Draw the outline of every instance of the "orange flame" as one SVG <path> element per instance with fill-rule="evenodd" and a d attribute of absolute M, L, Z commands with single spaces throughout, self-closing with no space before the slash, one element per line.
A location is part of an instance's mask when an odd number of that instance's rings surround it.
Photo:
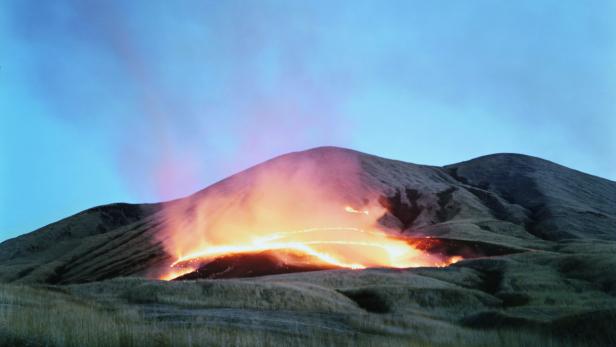
<path fill-rule="evenodd" d="M 349 227 L 334 227 L 330 228 L 314 228 L 285 232 L 278 232 L 254 239 L 251 243 L 236 245 L 228 245 L 207 247 L 178 258 L 172 265 L 173 266 L 193 260 L 208 259 L 227 254 L 256 252 L 270 250 L 288 250 L 312 256 L 325 264 L 346 268 L 361 269 L 368 267 L 388 267 L 401 268 L 431 265 L 438 262 L 428 258 L 420 251 L 411 246 L 408 242 L 390 237 L 381 232 L 367 232 L 360 229 Z M 339 246 L 351 248 L 355 261 L 348 256 L 331 251 L 327 251 L 328 246 Z M 311 236 L 306 241 L 302 236 L 306 235 Z M 359 250 L 363 254 L 356 254 Z"/>
<path fill-rule="evenodd" d="M 194 267 L 182 267 L 180 268 L 174 268 L 160 276 L 159 278 L 160 280 L 169 281 L 181 276 L 187 274 L 196 270 L 196 268 Z"/>
<path fill-rule="evenodd" d="M 353 213 L 369 215 L 369 211 L 367 210 L 358 210 L 352 207 L 348 206 L 346 206 L 345 209 L 346 212 Z"/>
<path fill-rule="evenodd" d="M 232 254 L 279 250 L 290 251 L 303 255 L 309 255 L 314 262 L 336 267 L 354 269 L 364 269 L 370 267 L 380 267 L 403 268 L 426 266 L 445 266 L 458 262 L 463 257 L 455 256 L 443 259 L 417 249 L 407 240 L 403 238 L 397 238 L 380 231 L 368 231 L 353 227 L 317 227 L 298 230 L 275 232 L 256 237 L 250 243 L 229 245 L 208 246 L 179 257 L 171 264 L 171 271 L 159 278 L 167 281 L 196 270 L 195 266 L 185 266 L 197 262 L 197 263 L 225 255 Z M 368 211 L 362 211 L 358 213 L 368 215 Z M 347 212 L 349 207 L 344 207 Z"/>
<path fill-rule="evenodd" d="M 163 279 L 172 279 L 195 269 L 207 261 L 230 254 L 272 251 L 289 252 L 301 255 L 301 261 L 316 265 L 354 269 L 373 267 L 404 268 L 422 266 L 445 266 L 458 260 L 429 254 L 414 247 L 412 242 L 385 229 L 378 222 L 379 217 L 388 212 L 378 203 L 378 196 L 359 180 L 359 164 L 351 154 L 329 153 L 315 158 L 281 157 L 231 177 L 189 198 L 170 203 L 167 207 L 167 231 L 164 240 L 167 251 L 177 256 Z M 336 170 L 324 170 L 334 162 Z"/>

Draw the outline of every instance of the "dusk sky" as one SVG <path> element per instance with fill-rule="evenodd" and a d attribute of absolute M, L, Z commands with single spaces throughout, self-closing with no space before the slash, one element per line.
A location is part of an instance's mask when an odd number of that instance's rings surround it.
<path fill-rule="evenodd" d="M 540 157 L 595 175 L 616 181 L 616 1 L 209 1 L 76 1 L 3 0 L 0 6 L 0 241 L 35 229 L 90 207 L 113 202 L 154 202 L 188 195 L 240 170 L 283 153 L 327 145 L 347 147 L 372 154 L 421 164 L 444 165 L 498 152 L 516 152 Z"/>

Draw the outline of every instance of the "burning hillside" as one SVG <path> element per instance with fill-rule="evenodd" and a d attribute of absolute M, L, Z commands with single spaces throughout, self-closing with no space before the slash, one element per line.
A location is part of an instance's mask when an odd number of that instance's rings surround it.
<path fill-rule="evenodd" d="M 416 240 L 403 237 L 397 229 L 383 225 L 380 219 L 389 212 L 382 202 L 381 193 L 362 180 L 359 160 L 355 152 L 327 151 L 314 156 L 296 157 L 282 157 L 264 164 L 251 171 L 234 176 L 189 199 L 170 203 L 165 210 L 168 222 L 163 239 L 168 252 L 176 257 L 166 273 L 160 276 L 164 279 L 206 277 L 220 277 L 222 272 L 236 278 L 238 266 L 246 270 L 238 271 L 246 276 L 336 268 L 361 269 L 372 267 L 405 268 L 423 266 L 445 266 L 460 258 L 428 253 L 413 246 Z M 228 263 L 228 267 L 212 272 L 211 269 Z"/>
<path fill-rule="evenodd" d="M 480 343 L 493 346 L 514 326 L 517 330 L 566 338 L 547 343 L 613 345 L 614 289 L 616 285 L 615 260 L 616 184 L 536 158 L 509 154 L 492 155 L 442 168 L 401 162 L 338 148 L 319 148 L 281 156 L 243 171 L 190 196 L 168 203 L 139 205 L 117 204 L 95 207 L 0 244 L 0 282 L 16 283 L 14 292 L 22 294 L 29 284 L 38 284 L 36 294 L 49 287 L 49 298 L 68 300 L 77 307 L 45 303 L 36 314 L 65 306 L 68 318 L 90 301 L 97 314 L 110 311 L 115 322 L 117 307 L 126 307 L 131 318 L 118 320 L 122 326 L 137 315 L 144 318 L 134 330 L 141 333 L 143 326 L 168 322 L 156 329 L 155 340 L 160 342 L 160 332 L 190 325 L 207 337 L 224 326 L 234 344 L 243 332 L 285 336 L 299 342 L 297 326 L 306 337 L 327 331 L 339 338 L 340 344 L 354 343 L 353 336 L 417 336 L 423 334 L 429 342 L 460 345 L 452 340 L 433 340 L 445 334 L 468 337 L 477 343 L 477 333 L 497 329 L 495 337 Z M 15 313 L 27 312 L 22 320 L 31 326 L 31 299 L 8 307 L 14 313 L 7 315 L 10 328 Z M 240 278 L 245 279 L 195 282 L 182 280 Z M 438 269 L 462 258 L 466 259 L 448 269 Z M 178 280 L 172 283 L 149 280 L 155 278 Z M 416 266 L 435 266 L 431 268 L 398 270 Z M 101 304 L 109 304 L 109 310 L 99 310 Z M 516 340 L 518 346 L 529 340 Z"/>
<path fill-rule="evenodd" d="M 611 182 L 580 173 L 537 158 L 515 155 L 494 155 L 444 167 L 434 167 L 391 160 L 340 148 L 328 147 L 287 154 L 245 170 L 190 196 L 166 203 L 137 205 L 115 204 L 92 208 L 32 232 L 0 244 L 0 280 L 11 282 L 62 284 L 89 282 L 128 276 L 171 279 L 244 277 L 325 269 L 382 267 L 443 266 L 462 258 L 496 256 L 549 248 L 549 242 L 573 239 L 614 240 L 613 189 Z"/>

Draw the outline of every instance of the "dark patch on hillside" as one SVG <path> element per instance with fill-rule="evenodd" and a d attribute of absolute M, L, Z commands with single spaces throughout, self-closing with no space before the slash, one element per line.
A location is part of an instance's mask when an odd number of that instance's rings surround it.
<path fill-rule="evenodd" d="M 406 189 L 402 192 L 398 191 L 392 196 L 387 197 L 382 195 L 379 199 L 379 203 L 388 210 L 388 212 L 399 220 L 401 224 L 402 230 L 404 230 L 410 227 L 420 214 L 422 210 L 418 203 L 419 198 L 421 197 L 421 193 L 417 190 L 413 189 Z"/>
<path fill-rule="evenodd" d="M 369 289 L 358 289 L 356 290 L 337 290 L 339 292 L 355 302 L 359 307 L 369 312 L 376 313 L 386 313 L 390 312 L 390 306 L 385 299 L 381 297 L 377 291 L 373 291 Z"/>
<path fill-rule="evenodd" d="M 411 242 L 416 248 L 432 254 L 439 254 L 445 256 L 452 256 L 459 255 L 466 259 L 488 256 L 497 256 L 522 252 L 523 250 L 488 243 L 484 242 L 448 239 L 444 238 L 427 238 L 413 239 Z"/>
<path fill-rule="evenodd" d="M 460 204 L 453 200 L 453 193 L 459 189 L 455 187 L 450 187 L 443 191 L 437 193 L 439 210 L 436 213 L 436 217 L 438 222 L 444 222 L 449 220 L 456 216 L 461 210 Z"/>

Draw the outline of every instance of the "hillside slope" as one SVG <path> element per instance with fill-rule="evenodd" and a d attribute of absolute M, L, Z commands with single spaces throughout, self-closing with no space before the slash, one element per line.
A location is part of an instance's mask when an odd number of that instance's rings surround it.
<path fill-rule="evenodd" d="M 188 197 L 165 204 L 149 205 L 114 204 L 93 208 L 0 244 L 0 281 L 9 282 L 62 284 L 87 282 L 123 276 L 154 276 L 173 260 L 166 251 L 159 233 L 169 222 L 164 209 L 178 207 L 189 218 L 198 202 L 222 195 L 229 198 L 229 204 L 219 208 L 233 208 L 249 195 L 259 172 L 269 167 L 286 167 L 290 173 L 279 177 L 280 185 L 291 184 L 295 174 L 309 167 L 316 172 L 323 185 L 335 187 L 349 201 L 361 203 L 364 191 L 377 191 L 379 203 L 389 211 L 380 218 L 380 223 L 401 234 L 417 237 L 430 236 L 444 241 L 441 252 L 461 252 L 478 256 L 484 256 L 542 250 L 554 251 L 571 242 L 616 241 L 616 182 L 592 176 L 537 158 L 514 154 L 497 154 L 443 167 L 419 165 L 392 160 L 340 148 L 323 147 L 280 156 L 230 177 Z M 348 157 L 359 162 L 358 180 L 348 180 L 349 172 L 342 164 Z"/>

